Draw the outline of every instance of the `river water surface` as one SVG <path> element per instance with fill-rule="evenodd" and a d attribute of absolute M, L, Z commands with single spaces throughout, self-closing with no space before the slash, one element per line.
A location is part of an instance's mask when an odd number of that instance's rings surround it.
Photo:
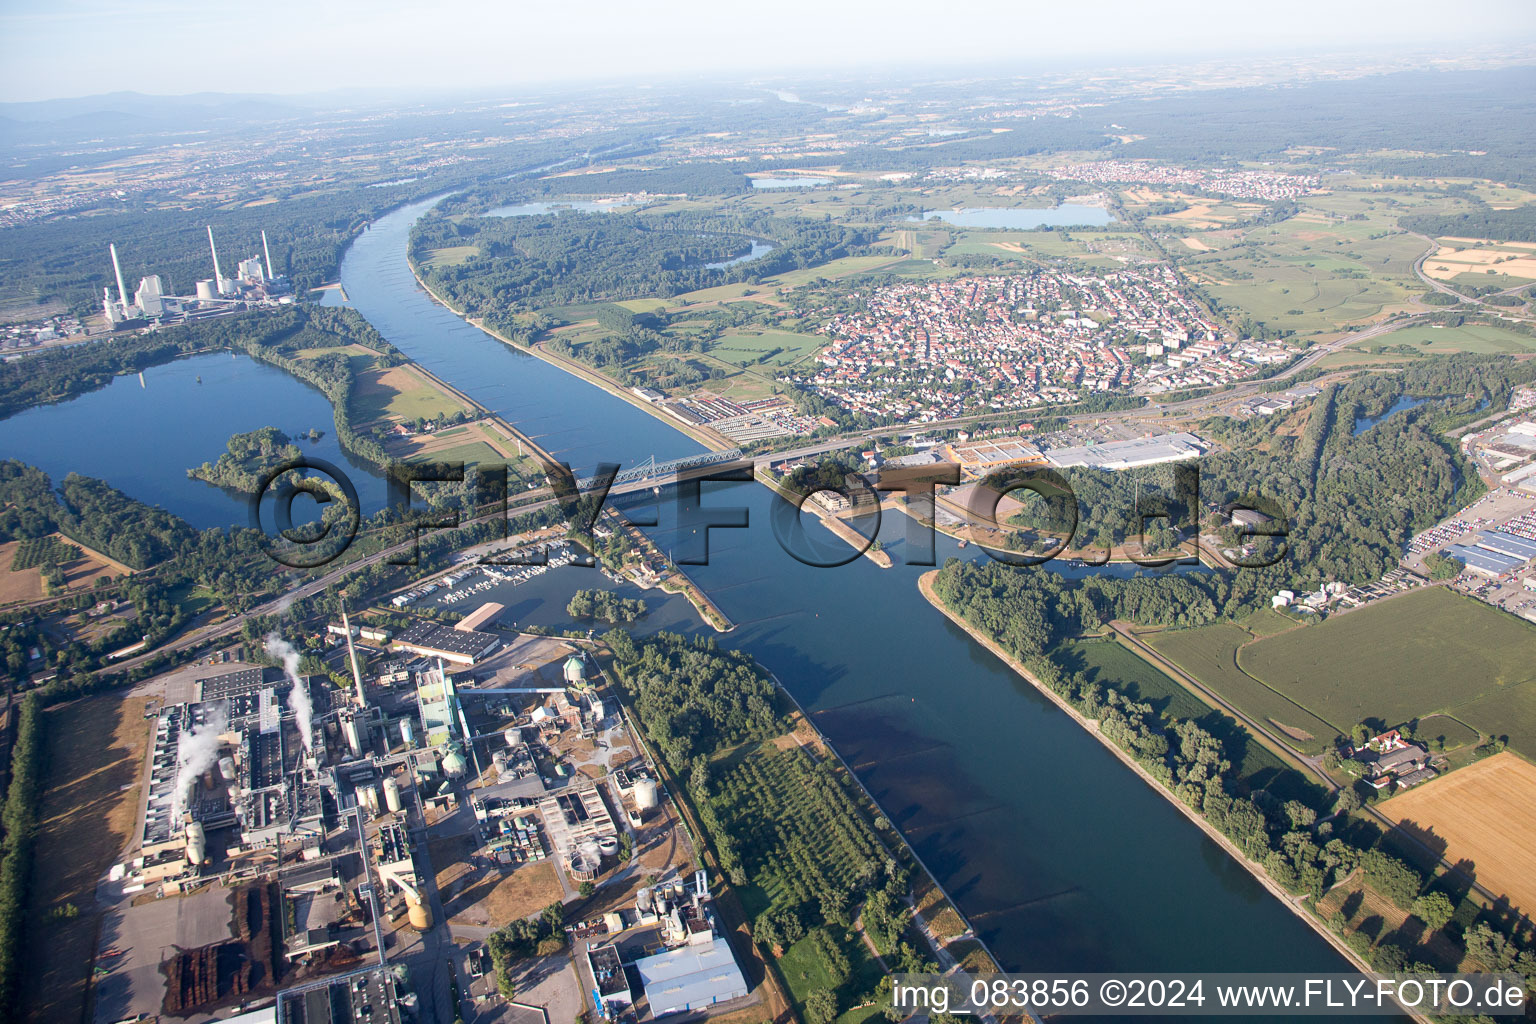
<path fill-rule="evenodd" d="M 926 603 L 915 584 L 924 567 L 904 565 L 906 519 L 888 514 L 879 534 L 898 566 L 884 571 L 862 558 L 840 568 L 814 569 L 783 553 L 769 524 L 770 491 L 753 484 L 705 484 L 704 505 L 748 509 L 748 528 L 709 530 L 709 564 L 685 567 L 738 626 L 722 643 L 749 651 L 780 678 L 861 776 L 1006 966 L 1017 969 L 1266 971 L 1349 970 L 1347 963 L 1208 838 L 1053 705 Z M 694 441 L 644 412 L 540 360 L 511 350 L 432 301 L 415 283 L 404 259 L 409 228 L 426 203 L 383 217 L 353 244 L 341 273 L 352 304 L 400 349 L 527 431 L 579 469 L 603 459 L 631 465 L 651 454 L 662 460 L 700 450 Z M 696 527 L 678 527 L 672 500 L 662 499 L 651 535 L 679 558 L 699 543 Z M 940 536 L 936 557 L 979 557 Z M 569 567 L 547 574 L 589 575 L 583 586 L 605 585 L 595 571 Z"/>
<path fill-rule="evenodd" d="M 685 567 L 738 626 L 722 643 L 748 651 L 778 676 L 845 756 L 1008 968 L 1028 970 L 1344 971 L 1349 965 L 1189 821 L 1060 711 L 925 602 L 915 584 L 925 566 L 907 566 L 906 518 L 888 514 L 879 534 L 897 567 L 883 571 L 862 557 L 840 568 L 814 569 L 784 554 L 769 524 L 770 491 L 756 484 L 706 484 L 703 504 L 748 509 L 749 527 L 708 531 L 710 564 Z M 323 398 L 280 373 L 226 356 L 207 356 L 145 372 L 145 390 L 131 377 L 72 402 L 30 411 L 0 423 L 0 454 L 33 460 L 58 478 L 71 469 L 94 474 L 205 526 L 244 521 L 243 509 L 210 487 L 184 478 L 185 467 L 217 456 L 230 432 L 271 424 L 294 430 L 316 425 L 334 434 Z M 380 219 L 350 247 L 341 270 L 350 303 L 403 352 L 538 439 L 582 474 L 598 462 L 668 459 L 700 451 L 698 443 L 639 409 L 538 359 L 512 350 L 436 303 L 415 282 L 405 258 L 409 227 L 431 203 L 417 203 Z M 567 566 L 506 596 L 519 622 L 554 622 L 575 588 L 609 586 L 597 571 Z M 701 540 L 698 527 L 679 527 L 672 499 L 663 499 L 651 532 L 662 548 L 681 558 Z M 656 614 L 644 625 L 705 632 L 696 617 L 652 593 Z M 981 556 L 940 536 L 937 558 Z M 239 371 L 226 387 L 219 374 L 231 364 Z"/>

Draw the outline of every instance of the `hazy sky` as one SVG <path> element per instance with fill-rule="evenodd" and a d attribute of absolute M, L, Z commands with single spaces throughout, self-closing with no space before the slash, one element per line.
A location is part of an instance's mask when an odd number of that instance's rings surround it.
<path fill-rule="evenodd" d="M 1410 45 L 1456 48 L 1475 42 L 1528 40 L 1536 36 L 1536 4 L 1528 0 L 1308 0 L 1196 2 L 1189 0 L 973 0 L 887 0 L 704 0 L 527 2 L 523 0 L 302 0 L 147 0 L 113 3 L 102 0 L 0 0 L 0 101 L 27 100 L 125 90 L 169 94 L 205 91 L 299 93 L 346 87 L 479 88 L 532 82 L 640 77 L 673 78 L 695 72 L 737 71 L 741 74 L 880 66 L 917 70 L 1016 59 L 1021 69 L 1069 60 L 1214 56 L 1277 51 L 1309 52 Z"/>

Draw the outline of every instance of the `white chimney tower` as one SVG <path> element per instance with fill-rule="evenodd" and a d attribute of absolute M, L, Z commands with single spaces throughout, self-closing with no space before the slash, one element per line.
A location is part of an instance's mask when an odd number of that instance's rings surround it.
<path fill-rule="evenodd" d="M 261 232 L 265 263 L 265 271 L 268 282 L 274 280 L 271 257 L 266 235 L 264 229 Z"/>
<path fill-rule="evenodd" d="M 211 226 L 207 226 L 207 230 L 215 273 L 215 281 L 217 293 L 221 295 L 225 294 L 225 280 L 220 270 L 213 236 Z"/>
<path fill-rule="evenodd" d="M 114 243 L 109 243 L 109 248 L 116 278 L 118 289 L 119 303 L 125 317 L 126 316 L 128 304 L 123 276 Z"/>
<path fill-rule="evenodd" d="M 353 638 L 347 613 L 343 602 L 341 606 L 343 625 L 348 649 L 348 653 L 355 684 L 355 699 L 359 708 L 367 708 L 367 703 L 363 680 L 354 645 Z"/>

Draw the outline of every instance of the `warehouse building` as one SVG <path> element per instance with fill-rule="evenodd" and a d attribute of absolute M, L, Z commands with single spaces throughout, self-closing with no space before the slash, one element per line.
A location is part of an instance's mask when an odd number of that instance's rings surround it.
<path fill-rule="evenodd" d="M 497 636 L 472 629 L 461 629 L 429 621 L 420 621 L 401 633 L 391 644 L 393 649 L 410 651 L 428 657 L 463 665 L 474 665 L 497 649 L 502 642 Z"/>
<path fill-rule="evenodd" d="M 1141 438 L 1075 447 L 1052 449 L 1045 453 L 1046 460 L 1058 468 L 1084 467 L 1119 470 L 1197 458 L 1204 453 L 1207 445 L 1201 438 L 1187 432 L 1178 432 Z"/>
<path fill-rule="evenodd" d="M 1500 530 L 1488 530 L 1480 532 L 1476 542 L 1477 546 L 1505 555 L 1526 560 L 1536 558 L 1536 541 L 1528 540 Z"/>
<path fill-rule="evenodd" d="M 645 991 L 651 1017 L 658 1018 L 674 1013 L 703 1009 L 729 1000 L 746 996 L 750 992 L 726 940 L 713 935 L 709 940 L 672 949 L 635 961 L 635 966 Z"/>
<path fill-rule="evenodd" d="M 1457 544 L 1445 549 L 1444 554 L 1463 562 L 1468 570 L 1490 577 L 1498 577 L 1514 571 L 1524 564 L 1526 559 L 1504 554 L 1482 547 Z"/>

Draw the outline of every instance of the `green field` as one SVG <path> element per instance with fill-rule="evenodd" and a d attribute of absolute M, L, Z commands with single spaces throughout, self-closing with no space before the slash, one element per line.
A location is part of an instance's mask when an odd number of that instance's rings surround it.
<path fill-rule="evenodd" d="M 1304 753 L 1320 753 L 1340 732 L 1307 710 L 1256 680 L 1237 666 L 1238 648 L 1254 640 L 1254 635 L 1233 623 L 1223 622 L 1191 629 L 1171 630 L 1144 637 L 1149 645 L 1223 699 L 1250 717 L 1270 723 L 1282 732 L 1290 744 Z M 1300 630 L 1304 635 L 1312 630 Z"/>
<path fill-rule="evenodd" d="M 414 461 L 433 462 L 463 462 L 467 464 L 500 464 L 509 461 L 486 442 L 482 441 L 473 441 L 442 450 L 419 454 L 411 457 Z"/>
<path fill-rule="evenodd" d="M 366 423 L 387 417 L 405 420 L 420 418 L 432 419 L 440 415 L 448 415 L 465 410 L 464 404 L 448 395 L 407 367 L 396 367 L 386 371 L 369 370 L 358 374 L 351 396 L 350 411 L 356 421 Z"/>
<path fill-rule="evenodd" d="M 478 246 L 471 245 L 438 248 L 429 252 L 422 264 L 429 268 L 458 265 L 479 254 Z"/>
<path fill-rule="evenodd" d="M 1488 354 L 1501 353 L 1519 353 L 1536 351 L 1536 335 L 1527 335 L 1492 325 L 1473 324 L 1456 327 L 1441 327 L 1419 326 L 1404 328 L 1362 343 L 1376 346 L 1413 345 L 1430 354 L 1441 354 L 1464 352 Z"/>
<path fill-rule="evenodd" d="M 1366 718 L 1391 726 L 1441 710 L 1488 733 L 1510 735 L 1511 745 L 1530 755 L 1536 750 L 1536 628 L 1479 602 L 1433 587 L 1333 617 L 1321 625 L 1268 638 L 1244 648 L 1236 657 L 1240 668 L 1344 731 Z"/>
<path fill-rule="evenodd" d="M 766 331 L 760 332 L 730 331 L 709 345 L 709 354 L 726 363 L 739 367 L 756 364 L 770 353 L 776 353 L 762 362 L 764 366 L 788 366 L 813 353 L 824 345 L 827 339 L 819 336 L 781 331 Z"/>

